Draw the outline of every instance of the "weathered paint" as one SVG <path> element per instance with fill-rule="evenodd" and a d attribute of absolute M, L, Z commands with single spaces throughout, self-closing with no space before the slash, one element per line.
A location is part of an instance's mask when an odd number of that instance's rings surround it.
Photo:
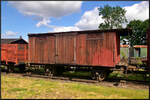
<path fill-rule="evenodd" d="M 86 44 L 85 46 L 86 42 L 86 35 L 88 34 L 78 34 L 76 40 L 76 64 L 81 65 L 86 65 L 86 57 L 88 54 L 86 52 Z"/>
<path fill-rule="evenodd" d="M 28 54 L 27 49 L 28 49 L 27 46 L 29 45 L 25 44 L 1 44 L 1 61 L 5 61 L 7 65 L 10 61 L 11 62 L 15 64 L 23 63 L 27 62 L 28 57 L 27 59 Z"/>
<path fill-rule="evenodd" d="M 102 33 L 100 34 L 88 34 L 87 37 L 86 43 L 87 55 L 86 60 L 87 58 L 87 63 L 88 65 L 101 66 L 114 66 L 114 63 L 116 59 L 114 58 L 115 56 L 114 52 L 115 53 L 114 49 L 115 51 L 115 46 L 114 33 Z"/>
<path fill-rule="evenodd" d="M 29 54 L 28 59 L 30 63 L 36 63 L 34 62 L 38 63 L 42 63 L 45 64 L 49 63 L 54 64 L 55 62 L 55 52 L 54 54 L 55 50 L 55 46 L 54 43 L 55 45 L 55 40 L 54 36 L 45 36 L 41 37 L 37 37 L 39 38 L 33 37 L 29 37 L 29 51 L 28 49 Z"/>
<path fill-rule="evenodd" d="M 74 59 L 75 55 L 74 57 L 74 52 L 75 48 L 74 50 L 75 45 L 74 47 L 75 40 L 75 38 L 76 40 L 75 35 L 71 34 L 57 34 L 56 37 L 56 44 L 53 45 L 56 45 L 56 63 L 59 64 L 73 64 L 77 61 L 74 61 L 75 57 Z"/>
<path fill-rule="evenodd" d="M 111 32 L 107 31 L 106 32 L 90 31 L 88 32 L 84 31 L 86 32 L 81 34 L 77 32 L 64 33 L 48 34 L 42 35 L 44 34 L 33 35 L 29 35 L 29 63 L 49 64 L 61 64 L 80 65 L 98 66 L 109 67 L 115 67 L 115 66 L 120 60 L 120 33 L 114 32 L 116 31 Z"/>

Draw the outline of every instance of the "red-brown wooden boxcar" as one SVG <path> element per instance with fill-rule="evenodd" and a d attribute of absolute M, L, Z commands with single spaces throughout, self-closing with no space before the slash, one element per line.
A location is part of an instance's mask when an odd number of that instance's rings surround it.
<path fill-rule="evenodd" d="M 29 52 L 28 60 L 30 64 L 55 64 L 64 65 L 87 66 L 91 66 L 94 68 L 114 68 L 116 65 L 120 60 L 120 36 L 124 36 L 129 34 L 132 31 L 128 29 L 114 29 L 110 30 L 92 30 L 78 31 L 62 32 L 48 33 L 32 34 L 28 34 L 29 38 Z"/>
<path fill-rule="evenodd" d="M 1 39 L 1 60 L 2 64 L 7 64 L 5 65 L 12 64 L 18 65 L 21 64 L 25 64 L 26 61 L 27 63 L 28 57 L 27 58 L 28 53 L 27 55 L 28 51 L 28 43 L 24 40 L 21 38 L 17 38 L 19 39 Z"/>

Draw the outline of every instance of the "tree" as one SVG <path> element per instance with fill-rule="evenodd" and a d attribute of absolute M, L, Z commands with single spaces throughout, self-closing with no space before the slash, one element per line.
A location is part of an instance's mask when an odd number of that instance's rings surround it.
<path fill-rule="evenodd" d="M 122 39 L 125 38 L 129 40 L 132 46 L 135 45 L 141 45 L 146 44 L 146 32 L 149 26 L 149 19 L 148 19 L 144 21 L 138 20 L 133 20 L 129 22 L 129 25 L 128 23 L 126 28 L 131 28 L 133 33 L 132 34 L 131 36 L 122 37 Z"/>
<path fill-rule="evenodd" d="M 110 5 L 106 5 L 103 7 L 98 8 L 99 12 L 99 16 L 102 16 L 102 19 L 104 19 L 104 23 L 102 23 L 99 25 L 99 29 L 109 29 L 118 28 L 122 28 L 122 24 L 126 22 L 127 22 L 127 20 L 125 16 L 126 10 L 118 6 L 114 7 L 108 6 Z"/>

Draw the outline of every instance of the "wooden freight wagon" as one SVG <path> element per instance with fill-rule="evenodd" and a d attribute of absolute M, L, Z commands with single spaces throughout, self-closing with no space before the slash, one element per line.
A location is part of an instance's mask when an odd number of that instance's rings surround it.
<path fill-rule="evenodd" d="M 17 66 L 22 65 L 26 63 L 28 58 L 27 56 L 28 50 L 27 51 L 28 47 L 28 43 L 20 37 L 21 38 L 15 39 L 1 39 L 1 63 L 2 65 L 6 65 L 8 66 L 8 70 L 11 71 L 13 68 L 12 69 L 13 65 Z"/>
<path fill-rule="evenodd" d="M 68 67 L 72 66 L 76 66 L 76 68 L 83 66 L 90 67 L 92 68 L 92 72 L 94 77 L 97 76 L 101 80 L 108 73 L 110 68 L 115 68 L 116 64 L 120 61 L 120 36 L 125 36 L 132 32 L 128 29 L 113 29 L 111 30 L 90 30 L 80 31 L 60 32 L 48 33 L 32 34 L 28 34 L 29 38 L 29 54 L 28 59 L 30 64 L 38 64 L 49 65 L 48 69 L 51 70 L 54 68 L 58 69 L 62 68 L 59 66 L 62 66 L 67 65 Z M 53 66 L 53 68 L 50 67 L 52 65 L 59 65 L 57 66 Z"/>

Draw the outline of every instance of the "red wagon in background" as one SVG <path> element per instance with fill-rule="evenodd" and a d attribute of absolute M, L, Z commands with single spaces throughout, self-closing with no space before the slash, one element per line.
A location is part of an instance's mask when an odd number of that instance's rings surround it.
<path fill-rule="evenodd" d="M 48 66 L 46 70 L 49 70 L 50 74 L 55 73 L 54 70 L 55 68 L 57 72 L 62 68 L 62 70 L 66 64 L 68 67 L 73 66 L 77 68 L 84 66 L 85 66 L 89 68 L 90 67 L 94 77 L 98 78 L 99 80 L 103 80 L 107 75 L 110 71 L 110 69 L 115 68 L 117 64 L 120 60 L 120 36 L 125 36 L 131 33 L 131 29 L 112 29 L 110 30 L 90 30 L 80 31 L 60 32 L 48 33 L 32 34 L 28 34 L 29 38 L 29 52 L 28 61 L 30 65 L 44 65 Z"/>
<path fill-rule="evenodd" d="M 21 38 L 17 38 L 19 39 L 1 39 L 1 64 L 3 65 L 7 65 L 9 69 L 10 72 L 11 70 L 9 66 L 15 65 L 16 66 L 22 65 L 23 67 L 23 64 L 25 68 L 25 63 L 26 63 L 28 59 L 27 54 L 28 56 L 28 43 L 24 40 Z"/>

